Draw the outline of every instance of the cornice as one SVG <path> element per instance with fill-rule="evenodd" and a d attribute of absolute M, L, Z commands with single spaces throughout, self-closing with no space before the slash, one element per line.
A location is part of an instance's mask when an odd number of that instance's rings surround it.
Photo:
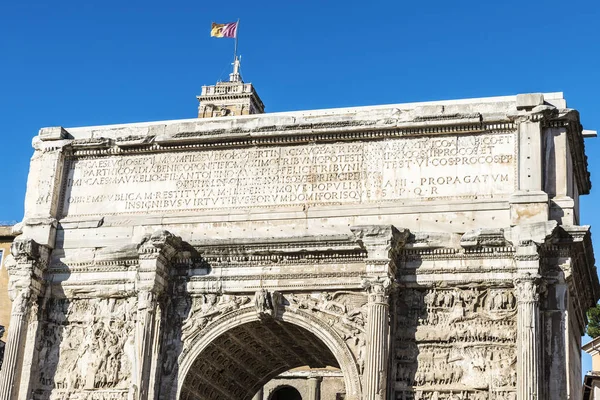
<path fill-rule="evenodd" d="M 418 249 L 420 248 L 404 249 L 400 251 L 400 257 L 403 262 L 420 261 L 453 260 L 478 259 L 482 258 L 505 259 L 512 259 L 516 251 L 514 247 L 483 247 L 479 248 L 437 248 L 433 249 L 429 248 Z"/>
<path fill-rule="evenodd" d="M 205 130 L 196 130 L 196 124 L 187 123 L 194 126 L 175 133 L 159 135 L 129 135 L 112 139 L 102 137 L 71 140 L 64 148 L 66 157 L 95 157 L 176 151 L 181 151 L 262 146 L 275 146 L 348 141 L 380 140 L 407 137 L 455 134 L 501 133 L 514 132 L 516 128 L 515 124 L 507 121 L 483 122 L 473 118 L 461 119 L 438 118 L 399 123 L 395 120 L 373 121 L 369 120 L 328 122 L 309 124 L 279 125 L 262 126 L 250 129 L 240 128 Z"/>
<path fill-rule="evenodd" d="M 325 278 L 359 278 L 365 276 L 363 271 L 352 272 L 336 272 L 314 273 L 309 272 L 303 273 L 276 274 L 276 273 L 271 274 L 267 273 L 258 275 L 246 275 L 224 276 L 194 276 L 190 277 L 190 282 L 209 282 L 232 281 L 249 281 L 256 280 L 260 281 L 271 280 L 284 280 L 307 279 L 312 279 L 310 278 L 321 280 Z M 280 286 L 288 286 L 298 288 L 297 282 L 293 282 L 288 285 L 282 284 Z M 322 284 L 324 286 L 331 285 L 331 282 L 323 281 Z M 355 285 L 355 283 L 351 283 L 351 285 Z"/>

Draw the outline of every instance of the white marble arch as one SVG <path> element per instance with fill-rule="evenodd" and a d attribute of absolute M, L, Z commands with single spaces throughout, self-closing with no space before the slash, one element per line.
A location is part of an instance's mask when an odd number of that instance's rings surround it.
<path fill-rule="evenodd" d="M 361 398 L 362 387 L 356 359 L 344 340 L 334 329 L 325 322 L 308 312 L 287 307 L 283 307 L 274 317 L 275 319 L 295 325 L 305 329 L 312 333 L 327 346 L 338 362 L 343 373 L 346 390 L 346 399 L 351 400 L 357 400 Z M 190 345 L 190 350 L 183 355 L 179 361 L 179 375 L 177 385 L 177 399 L 180 398 L 182 387 L 190 369 L 196 359 L 211 342 L 227 331 L 240 325 L 252 322 L 260 321 L 255 308 L 251 306 L 242 308 L 236 313 L 235 318 L 231 318 L 231 314 L 225 314 L 214 321 L 204 330 L 202 335 L 195 335 L 189 339 L 194 342 Z"/>

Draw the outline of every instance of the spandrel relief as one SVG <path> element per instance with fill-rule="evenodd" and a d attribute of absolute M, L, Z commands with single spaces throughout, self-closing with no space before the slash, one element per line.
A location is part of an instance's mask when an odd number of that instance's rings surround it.
<path fill-rule="evenodd" d="M 339 333 L 353 351 L 358 362 L 359 366 L 359 370 L 361 373 L 364 366 L 366 340 L 365 335 L 367 317 L 367 295 L 360 293 L 339 291 L 337 292 L 305 293 L 299 294 L 285 294 L 284 296 L 289 308 L 301 310 L 311 313 L 328 324 Z"/>
<path fill-rule="evenodd" d="M 238 309 L 243 306 L 251 303 L 251 298 L 247 296 L 232 295 L 228 294 L 223 295 L 211 294 L 204 294 L 197 297 L 192 298 L 187 309 L 181 307 L 179 311 L 183 313 L 183 323 L 181 328 L 183 341 L 199 332 L 218 316 L 225 314 Z"/>
<path fill-rule="evenodd" d="M 36 391 L 37 397 L 41 399 L 64 398 L 90 398 L 106 399 L 119 398 L 130 390 L 132 365 L 135 355 L 135 342 L 134 331 L 136 314 L 135 298 L 121 299 L 102 299 L 50 300 L 46 308 L 46 319 L 41 330 L 41 336 L 38 342 L 38 357 L 39 385 Z M 93 395 L 86 391 L 94 391 Z"/>
<path fill-rule="evenodd" d="M 467 287 L 463 288 L 400 289 L 397 304 L 397 331 L 394 355 L 397 393 L 405 393 L 406 398 L 425 399 L 477 398 L 479 392 L 492 393 L 505 393 L 507 397 L 490 397 L 508 399 L 516 384 L 516 300 L 512 289 L 504 288 Z"/>

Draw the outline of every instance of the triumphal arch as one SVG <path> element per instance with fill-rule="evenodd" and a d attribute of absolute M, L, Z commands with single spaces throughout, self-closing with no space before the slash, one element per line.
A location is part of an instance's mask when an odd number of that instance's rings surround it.
<path fill-rule="evenodd" d="M 12 314 L 0 388 L 1 400 L 96 399 L 209 399 L 250 400 L 267 381 L 295 367 L 339 368 L 343 376 L 344 399 L 481 400 L 578 399 L 580 390 L 580 339 L 586 323 L 585 309 L 595 304 L 600 294 L 588 226 L 580 225 L 579 196 L 589 193 L 591 187 L 584 147 L 584 132 L 577 111 L 568 108 L 560 92 L 425 103 L 267 114 L 252 86 L 235 80 L 203 89 L 201 113 L 206 118 L 83 128 L 44 128 L 34 139 L 22 232 L 13 245 L 9 266 Z"/>

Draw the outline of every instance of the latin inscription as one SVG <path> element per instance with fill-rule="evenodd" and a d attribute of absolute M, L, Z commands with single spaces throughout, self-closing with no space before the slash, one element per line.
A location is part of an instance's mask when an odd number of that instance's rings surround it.
<path fill-rule="evenodd" d="M 154 212 L 231 208 L 350 204 L 363 204 L 414 199 L 431 200 L 442 197 L 469 197 L 488 198 L 512 193 L 515 183 L 515 139 L 513 134 L 484 135 L 397 139 L 375 142 L 359 142 L 305 145 L 267 148 L 250 148 L 94 158 L 72 160 L 68 174 L 63 207 L 63 215 L 75 215 Z"/>

